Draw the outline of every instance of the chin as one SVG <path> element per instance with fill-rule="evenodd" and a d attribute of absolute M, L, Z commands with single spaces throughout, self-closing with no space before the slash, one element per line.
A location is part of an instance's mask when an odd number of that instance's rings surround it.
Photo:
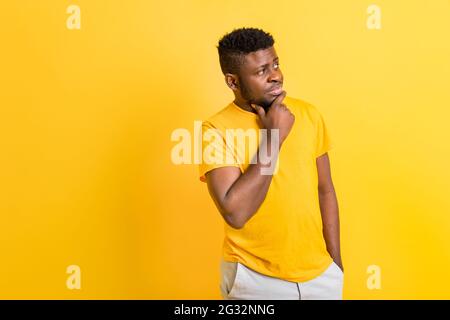
<path fill-rule="evenodd" d="M 263 98 L 257 101 L 251 103 L 253 103 L 263 107 L 266 111 L 266 113 L 268 109 L 273 102 L 275 100 L 276 96 L 268 95 L 269 96 L 265 95 L 264 94 Z"/>
<path fill-rule="evenodd" d="M 265 99 L 264 98 L 264 103 L 263 101 L 262 106 L 266 109 L 270 107 L 270 106 L 277 97 L 278 96 L 274 96 L 270 95 Z"/>

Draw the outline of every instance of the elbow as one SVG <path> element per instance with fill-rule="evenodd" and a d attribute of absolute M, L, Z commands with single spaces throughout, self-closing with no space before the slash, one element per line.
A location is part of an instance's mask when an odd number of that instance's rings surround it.
<path fill-rule="evenodd" d="M 235 229 L 241 229 L 245 226 L 246 222 L 247 221 L 243 218 L 242 218 L 244 215 L 240 213 L 234 212 L 224 212 L 222 214 L 226 223 L 231 227 Z"/>
<path fill-rule="evenodd" d="M 220 206 L 220 211 L 226 223 L 231 227 L 235 229 L 243 229 L 248 219 L 247 217 L 251 216 L 250 212 L 247 212 L 246 208 L 238 201 L 230 199 L 222 202 Z"/>
<path fill-rule="evenodd" d="M 331 195 L 335 193 L 334 187 L 332 186 L 320 187 L 319 185 L 318 192 L 319 196 L 322 196 Z"/>
<path fill-rule="evenodd" d="M 245 226 L 245 222 L 229 221 L 227 221 L 227 224 L 231 227 L 238 230 L 242 229 Z"/>

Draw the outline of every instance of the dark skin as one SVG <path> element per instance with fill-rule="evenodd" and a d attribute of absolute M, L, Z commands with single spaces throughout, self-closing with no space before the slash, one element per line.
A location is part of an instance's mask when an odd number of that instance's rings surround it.
<path fill-rule="evenodd" d="M 289 134 L 295 120 L 294 116 L 283 102 L 286 92 L 278 90 L 276 93 L 272 90 L 282 88 L 283 82 L 283 76 L 278 63 L 278 57 L 274 48 L 269 48 L 250 53 L 244 56 L 243 62 L 239 69 L 239 74 L 225 73 L 225 82 L 235 95 L 234 103 L 245 111 L 257 113 L 262 127 L 268 129 L 278 129 L 280 138 L 278 145 L 272 146 L 269 138 L 267 142 L 269 150 L 276 148 L 281 149 L 284 141 Z M 264 201 L 272 179 L 272 175 L 261 175 L 261 168 L 269 166 L 261 163 L 259 159 L 256 163 L 250 165 L 243 174 L 238 167 L 223 167 L 209 171 L 206 175 L 208 190 L 224 220 L 232 227 L 238 229 L 243 228 L 245 224 L 256 212 Z M 323 234 L 329 254 L 343 272 L 343 268 L 340 250 L 339 217 L 338 203 L 331 176 L 330 164 L 328 154 L 326 153 L 316 158 L 316 164 L 318 172 L 318 188 L 320 207 L 323 225 Z M 248 197 L 249 193 L 253 197 Z"/>

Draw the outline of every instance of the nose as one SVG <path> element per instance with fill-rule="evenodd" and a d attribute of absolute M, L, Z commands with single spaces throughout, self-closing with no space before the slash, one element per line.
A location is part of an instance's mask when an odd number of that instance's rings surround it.
<path fill-rule="evenodd" d="M 272 70 L 269 76 L 268 81 L 271 82 L 279 82 L 281 83 L 283 79 L 283 76 L 280 69 L 279 68 L 277 69 L 272 69 Z"/>

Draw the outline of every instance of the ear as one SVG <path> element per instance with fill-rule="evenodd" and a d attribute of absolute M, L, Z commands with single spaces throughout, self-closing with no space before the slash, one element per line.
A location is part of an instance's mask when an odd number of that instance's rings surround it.
<path fill-rule="evenodd" d="M 238 79 L 236 75 L 230 73 L 226 73 L 225 76 L 225 81 L 227 85 L 230 89 L 234 91 L 238 90 L 239 86 Z"/>

